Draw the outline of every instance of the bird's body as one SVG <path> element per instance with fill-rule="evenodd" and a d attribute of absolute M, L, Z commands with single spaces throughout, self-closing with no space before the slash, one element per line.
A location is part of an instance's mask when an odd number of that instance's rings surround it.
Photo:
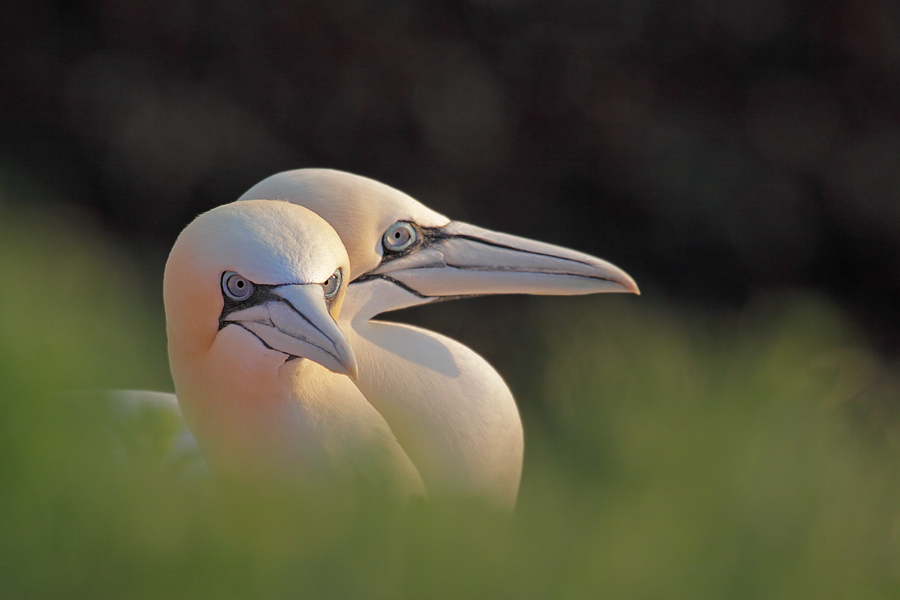
<path fill-rule="evenodd" d="M 612 265 L 588 255 L 452 221 L 399 191 L 373 180 L 343 172 L 319 169 L 304 169 L 272 175 L 243 194 L 241 200 L 259 199 L 284 200 L 309 208 L 324 218 L 336 230 L 348 251 L 352 278 L 339 322 L 360 361 L 359 389 L 385 419 L 418 469 L 430 497 L 477 497 L 505 510 L 515 506 L 522 469 L 524 442 L 522 425 L 512 393 L 494 368 L 473 350 L 442 335 L 419 328 L 370 320 L 383 312 L 455 297 L 501 293 L 581 294 L 605 291 L 638 291 L 631 277 Z"/>
<path fill-rule="evenodd" d="M 339 282 L 330 301 L 324 296 L 323 285 L 350 269 L 342 244 L 328 225 L 311 211 L 287 203 L 262 201 L 229 204 L 199 216 L 179 237 L 167 263 L 164 285 L 170 364 L 179 402 L 188 424 L 212 469 L 237 474 L 280 474 L 323 482 L 352 484 L 360 479 L 385 480 L 406 495 L 424 492 L 417 472 L 380 414 L 366 400 L 346 374 L 355 375 L 356 366 L 351 347 L 335 323 L 345 287 Z"/>
<path fill-rule="evenodd" d="M 452 221 L 397 190 L 367 178 L 331 170 L 303 169 L 270 176 L 246 192 L 233 207 L 247 203 L 262 211 L 266 202 L 283 207 L 289 203 L 312 210 L 340 235 L 340 252 L 325 234 L 324 247 L 350 261 L 343 305 L 331 311 L 339 329 L 331 338 L 341 337 L 360 365 L 356 382 L 327 370 L 342 371 L 342 365 L 321 354 L 298 369 L 276 351 L 275 358 L 227 356 L 217 357 L 205 377 L 192 376 L 188 384 L 181 366 L 195 364 L 196 349 L 180 347 L 169 323 L 170 359 L 178 397 L 188 423 L 211 464 L 327 464 L 352 471 L 346 458 L 368 453 L 392 466 L 395 478 L 406 490 L 424 489 L 429 498 L 476 497 L 505 510 L 515 505 L 522 469 L 523 427 L 511 392 L 499 374 L 473 350 L 440 334 L 411 326 L 371 320 L 384 312 L 445 299 L 499 293 L 558 294 L 562 295 L 607 292 L 638 292 L 629 275 L 605 261 L 574 251 Z M 306 225 L 301 223 L 293 234 L 285 224 L 255 230 L 254 243 L 281 256 L 281 262 L 316 263 L 323 251 L 310 243 L 295 248 L 291 236 L 301 236 Z M 257 326 L 271 317 L 256 315 L 256 324 L 223 328 L 217 336 L 250 342 Z M 244 387 L 225 384 L 229 377 L 249 371 L 282 373 L 264 382 L 247 380 Z M 222 247 L 215 251 L 236 260 L 266 254 L 245 243 L 242 250 Z M 182 306 L 166 292 L 167 320 L 172 306 Z M 263 277 L 285 280 L 287 275 Z M 188 273 L 185 282 L 197 277 Z"/>
<path fill-rule="evenodd" d="M 431 498 L 472 497 L 487 499 L 496 506 L 510 508 L 515 505 L 521 474 L 524 443 L 523 430 L 514 398 L 503 379 L 486 360 L 464 345 L 443 335 L 413 326 L 362 319 L 354 323 L 339 321 L 356 353 L 362 367 L 357 384 L 391 426 L 401 444 L 417 465 Z"/>

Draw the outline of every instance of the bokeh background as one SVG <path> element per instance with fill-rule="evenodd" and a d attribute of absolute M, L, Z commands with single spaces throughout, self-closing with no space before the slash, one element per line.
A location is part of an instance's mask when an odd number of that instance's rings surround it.
<path fill-rule="evenodd" d="M 886 0 L 807 2 L 795 0 L 576 1 L 548 3 L 488 0 L 431 3 L 172 1 L 33 2 L 9 0 L 0 9 L 0 154 L 7 178 L 41 184 L 41 198 L 75 204 L 133 243 L 167 246 L 196 213 L 235 198 L 257 181 L 280 170 L 311 166 L 340 168 L 385 181 L 455 218 L 572 246 L 621 263 L 652 293 L 713 305 L 738 306 L 763 289 L 802 288 L 823 291 L 856 315 L 884 350 L 900 350 L 900 332 L 893 316 L 900 287 L 900 8 Z M 12 195 L 5 202 L 41 202 Z"/>
<path fill-rule="evenodd" d="M 0 507 L 0 596 L 13 597 L 276 597 L 301 590 L 323 597 L 417 597 L 476 593 L 523 597 L 897 597 L 900 593 L 900 502 L 896 355 L 900 344 L 900 6 L 887 0 L 624 0 L 378 2 L 44 1 L 7 0 L 0 5 L 0 227 L 5 297 L 0 315 L 4 381 Z M 205 485 L 177 483 L 154 467 L 130 472 L 105 459 L 103 411 L 76 410 L 57 399 L 59 390 L 124 387 L 169 390 L 160 285 L 165 257 L 179 230 L 199 212 L 234 199 L 256 182 L 277 171 L 314 166 L 348 170 L 389 183 L 453 218 L 590 252 L 626 268 L 642 286 L 642 298 L 481 299 L 404 311 L 398 318 L 435 328 L 470 345 L 496 365 L 520 400 L 529 445 L 520 511 L 513 525 L 467 511 L 385 518 L 317 518 L 313 526 L 291 502 L 257 498 L 234 506 Z"/>

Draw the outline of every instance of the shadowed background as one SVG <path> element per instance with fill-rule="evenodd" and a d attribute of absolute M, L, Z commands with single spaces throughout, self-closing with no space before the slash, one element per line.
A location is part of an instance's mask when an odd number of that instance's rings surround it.
<path fill-rule="evenodd" d="M 577 248 L 614 261 L 632 273 L 648 294 L 737 307 L 762 289 L 803 288 L 824 291 L 854 313 L 884 350 L 898 351 L 900 328 L 892 317 L 900 292 L 900 12 L 888 1 L 574 1 L 547 3 L 494 0 L 431 3 L 161 1 L 31 2 L 9 0 L 0 9 L 0 163 L 7 188 L 20 180 L 40 184 L 39 198 L 6 193 L 6 203 L 58 200 L 86 208 L 132 245 L 168 248 L 180 228 L 199 212 L 236 198 L 255 182 L 277 171 L 310 166 L 332 167 L 367 175 L 399 188 L 453 218 Z"/>
<path fill-rule="evenodd" d="M 600 590 L 616 597 L 894 597 L 900 588 L 898 383 L 894 363 L 900 340 L 900 8 L 885 0 L 811 2 L 776 0 L 394 2 L 33 2 L 5 0 L 0 7 L 0 262 L 14 287 L 0 315 L 0 369 L 10 400 L 0 404 L 1 519 L 8 524 L 0 544 L 0 595 L 88 597 L 279 597 L 305 590 L 322 597 L 458 597 L 463 594 L 581 598 Z M 277 493 L 232 505 L 208 489 L 169 481 L 153 469 L 123 472 L 97 443 L 108 417 L 59 405 L 58 390 L 125 387 L 169 390 L 161 300 L 162 266 L 176 235 L 197 213 L 230 201 L 268 174 L 301 167 L 331 167 L 366 175 L 397 187 L 452 218 L 577 249 L 608 259 L 635 276 L 644 296 L 571 299 L 491 298 L 416 308 L 400 315 L 460 339 L 488 358 L 506 378 L 522 407 L 528 450 L 517 527 L 477 513 L 347 520 L 313 511 L 316 523 Z"/>

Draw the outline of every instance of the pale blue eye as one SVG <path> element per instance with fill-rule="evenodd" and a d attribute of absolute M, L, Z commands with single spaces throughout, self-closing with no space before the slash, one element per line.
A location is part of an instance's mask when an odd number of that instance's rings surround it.
<path fill-rule="evenodd" d="M 228 271 L 223 274 L 222 281 L 222 289 L 226 296 L 233 300 L 238 302 L 246 300 L 252 295 L 254 288 L 253 283 L 236 272 Z"/>
<path fill-rule="evenodd" d="M 416 242 L 418 238 L 418 233 L 411 223 L 403 221 L 399 221 L 388 228 L 383 237 L 383 246 L 386 251 L 395 252 L 403 251 L 408 248 Z"/>
<path fill-rule="evenodd" d="M 331 299 L 336 296 L 340 289 L 342 281 L 342 273 L 340 268 L 333 273 L 323 285 L 326 299 Z"/>

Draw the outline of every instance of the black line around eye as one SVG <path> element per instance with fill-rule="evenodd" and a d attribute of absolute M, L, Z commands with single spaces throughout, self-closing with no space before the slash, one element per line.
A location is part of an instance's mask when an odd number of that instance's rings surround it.
<path fill-rule="evenodd" d="M 448 237 L 440 227 L 427 227 L 421 226 L 413 222 L 407 221 L 415 230 L 417 234 L 417 238 L 415 242 L 405 249 L 400 251 L 392 251 L 386 249 L 379 264 L 384 264 L 407 256 L 423 247 L 431 244 L 438 240 Z"/>
<path fill-rule="evenodd" d="M 221 330 L 227 323 L 227 318 L 231 313 L 264 303 L 274 299 L 281 299 L 272 290 L 280 286 L 274 285 L 256 284 L 247 279 L 254 287 L 253 291 L 249 297 L 243 300 L 234 300 L 227 295 L 224 290 L 221 290 L 222 297 L 224 302 L 222 310 L 219 317 L 219 329 Z"/>

